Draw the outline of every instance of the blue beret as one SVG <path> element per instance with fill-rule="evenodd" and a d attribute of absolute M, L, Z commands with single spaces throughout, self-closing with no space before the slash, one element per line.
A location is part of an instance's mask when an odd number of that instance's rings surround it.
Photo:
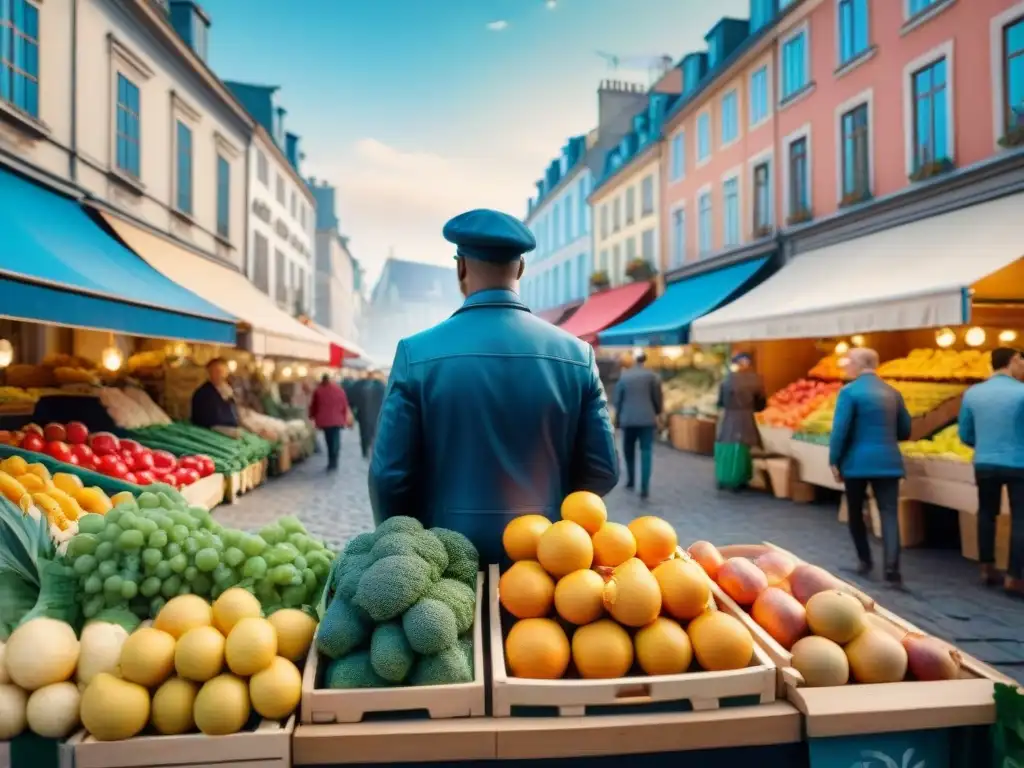
<path fill-rule="evenodd" d="M 521 221 L 510 215 L 489 209 L 476 209 L 461 214 L 448 221 L 443 228 L 443 237 L 457 247 L 457 257 L 461 257 L 497 263 L 515 261 L 525 253 L 536 249 L 535 237 Z"/>

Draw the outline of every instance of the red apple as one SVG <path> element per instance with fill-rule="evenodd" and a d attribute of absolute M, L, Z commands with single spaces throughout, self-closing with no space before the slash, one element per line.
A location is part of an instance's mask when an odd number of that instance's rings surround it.
<path fill-rule="evenodd" d="M 57 423 L 48 423 L 43 430 L 43 437 L 48 442 L 60 442 L 62 443 L 66 441 L 67 435 L 64 425 Z"/>
<path fill-rule="evenodd" d="M 90 445 L 94 453 L 99 456 L 103 456 L 118 453 L 120 449 L 120 442 L 117 437 L 110 433 L 100 432 L 92 435 L 90 439 Z"/>
<path fill-rule="evenodd" d="M 86 444 L 89 434 L 88 427 L 80 422 L 70 422 L 66 428 L 66 441 L 74 445 Z"/>

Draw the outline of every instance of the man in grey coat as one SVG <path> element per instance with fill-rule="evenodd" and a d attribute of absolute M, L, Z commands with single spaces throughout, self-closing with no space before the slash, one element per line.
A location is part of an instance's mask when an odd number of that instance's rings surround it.
<path fill-rule="evenodd" d="M 645 368 L 646 356 L 642 351 L 635 356 L 635 365 L 623 371 L 617 383 L 615 391 L 615 406 L 617 425 L 623 430 L 623 450 L 627 473 L 627 489 L 635 489 L 635 461 L 636 447 L 639 442 L 641 471 L 640 484 L 640 495 L 642 499 L 648 498 L 652 463 L 653 440 L 658 418 L 663 409 L 663 396 L 661 380 L 657 373 Z"/>

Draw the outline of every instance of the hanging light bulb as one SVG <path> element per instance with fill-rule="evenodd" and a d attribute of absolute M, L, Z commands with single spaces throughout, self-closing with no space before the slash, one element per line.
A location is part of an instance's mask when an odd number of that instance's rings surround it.
<path fill-rule="evenodd" d="M 9 366 L 13 361 L 14 350 L 11 342 L 6 339 L 0 339 L 0 369 L 3 369 Z"/>
<path fill-rule="evenodd" d="M 232 359 L 228 361 L 227 366 L 230 373 L 236 372 L 238 365 L 237 360 Z"/>
<path fill-rule="evenodd" d="M 308 374 L 308 370 L 307 366 L 303 365 L 299 365 L 297 368 L 297 373 L 300 378 L 305 378 Z"/>
<path fill-rule="evenodd" d="M 834 352 L 837 356 L 841 356 L 846 354 L 850 350 L 850 345 L 845 341 L 840 341 L 835 344 Z"/>
<path fill-rule="evenodd" d="M 857 334 L 851 337 L 851 343 L 856 347 L 863 347 L 865 343 L 865 339 L 863 335 Z"/>
<path fill-rule="evenodd" d="M 679 346 L 668 346 L 662 348 L 662 355 L 668 359 L 673 360 L 680 358 L 683 354 L 683 349 Z"/>
<path fill-rule="evenodd" d="M 1016 331 L 1007 329 L 1000 332 L 998 336 L 998 340 L 1002 343 L 1011 343 L 1017 339 L 1018 335 Z"/>
<path fill-rule="evenodd" d="M 944 328 L 936 332 L 935 341 L 937 346 L 944 349 L 952 346 L 956 341 L 956 334 L 951 328 Z"/>
<path fill-rule="evenodd" d="M 283 377 L 287 379 L 292 376 L 292 370 L 291 366 L 285 366 L 281 372 Z"/>
<path fill-rule="evenodd" d="M 111 332 L 108 336 L 108 346 L 101 352 L 101 365 L 107 370 L 114 373 L 120 369 L 124 361 L 124 356 L 121 350 L 117 347 L 114 336 Z"/>
<path fill-rule="evenodd" d="M 986 334 L 983 328 L 979 327 L 972 327 L 965 332 L 964 340 L 967 345 L 973 347 L 981 346 L 986 341 Z"/>

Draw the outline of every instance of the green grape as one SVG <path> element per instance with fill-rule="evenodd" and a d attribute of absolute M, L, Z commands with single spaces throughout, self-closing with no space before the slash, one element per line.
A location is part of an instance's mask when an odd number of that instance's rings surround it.
<path fill-rule="evenodd" d="M 284 530 L 278 524 L 269 524 L 259 531 L 259 535 L 267 544 L 274 545 L 279 543 L 284 540 L 285 534 Z"/>
<path fill-rule="evenodd" d="M 234 568 L 238 566 L 246 559 L 244 553 L 239 549 L 235 547 L 230 547 L 225 550 L 223 557 L 225 563 L 229 566 Z"/>
<path fill-rule="evenodd" d="M 193 565 L 188 565 L 182 575 L 184 580 L 190 582 L 190 583 L 196 579 L 199 574 L 199 570 Z"/>
<path fill-rule="evenodd" d="M 282 603 L 286 607 L 300 607 L 306 600 L 306 591 L 305 587 L 301 585 L 285 587 L 281 592 Z"/>
<path fill-rule="evenodd" d="M 287 542 L 296 548 L 299 552 L 304 554 L 309 548 L 309 538 L 305 533 L 293 532 L 288 535 Z"/>
<path fill-rule="evenodd" d="M 84 555 L 90 555 L 94 553 L 99 543 L 99 537 L 93 534 L 83 533 L 79 532 L 70 539 L 67 550 L 67 556 L 74 559 Z"/>
<path fill-rule="evenodd" d="M 104 516 L 90 513 L 80 517 L 78 521 L 78 530 L 79 534 L 85 534 L 96 535 L 101 533 L 106 524 Z"/>
<path fill-rule="evenodd" d="M 200 531 L 193 537 L 201 549 L 211 548 L 213 545 L 213 535 L 207 531 Z"/>
<path fill-rule="evenodd" d="M 103 586 L 104 593 L 112 595 L 120 595 L 124 581 L 120 575 L 115 574 L 105 578 Z"/>
<path fill-rule="evenodd" d="M 218 563 L 211 573 L 211 577 L 216 584 L 223 585 L 233 585 L 237 580 L 232 570 L 222 563 Z"/>
<path fill-rule="evenodd" d="M 193 534 L 199 531 L 201 527 L 198 521 L 191 517 L 186 515 L 187 522 L 184 523 L 189 529 Z"/>
<path fill-rule="evenodd" d="M 112 525 L 116 525 L 125 510 L 119 505 L 107 511 L 107 512 L 103 517 L 105 524 Z"/>
<path fill-rule="evenodd" d="M 160 513 L 154 516 L 160 529 L 161 530 L 169 534 L 172 529 L 174 524 L 172 519 L 165 514 Z"/>
<path fill-rule="evenodd" d="M 178 590 L 177 595 L 181 596 L 182 595 L 192 594 L 191 588 L 188 584 L 182 583 Z"/>
<path fill-rule="evenodd" d="M 287 534 L 305 533 L 305 529 L 299 520 L 294 516 L 286 516 L 281 518 L 277 521 L 277 525 Z"/>
<path fill-rule="evenodd" d="M 92 574 L 83 582 L 83 591 L 88 595 L 95 595 L 102 591 L 103 587 L 103 580 L 96 574 Z"/>
<path fill-rule="evenodd" d="M 149 615 L 155 618 L 160 612 L 166 603 L 166 599 L 160 596 L 156 596 L 150 602 L 149 611 Z"/>
<path fill-rule="evenodd" d="M 170 531 L 169 536 L 171 541 L 180 544 L 189 538 L 190 532 L 187 526 L 175 523 Z"/>
<path fill-rule="evenodd" d="M 307 569 L 308 565 L 307 559 L 303 555 L 299 554 L 292 562 L 296 569 L 301 570 Z"/>
<path fill-rule="evenodd" d="M 199 550 L 195 555 L 195 565 L 200 571 L 210 573 L 219 565 L 219 556 L 216 550 L 211 547 Z"/>
<path fill-rule="evenodd" d="M 330 569 L 330 565 L 319 562 L 321 561 L 316 561 L 310 566 L 308 566 L 314 573 L 318 579 L 324 579 L 328 576 Z"/>
<path fill-rule="evenodd" d="M 173 572 L 168 560 L 164 560 L 155 567 L 154 576 L 155 576 L 162 581 L 170 577 Z"/>
<path fill-rule="evenodd" d="M 140 494 L 137 498 L 137 503 L 140 508 L 149 509 L 155 509 L 161 507 L 161 500 L 156 494 L 147 491 Z"/>
<path fill-rule="evenodd" d="M 243 567 L 243 576 L 257 580 L 264 578 L 267 572 L 268 568 L 267 562 L 260 555 L 247 559 Z"/>
<path fill-rule="evenodd" d="M 107 525 L 99 536 L 103 542 L 115 542 L 119 537 L 122 531 L 120 527 L 116 525 Z"/>
<path fill-rule="evenodd" d="M 74 561 L 73 568 L 75 573 L 80 576 L 85 576 L 91 573 L 98 565 L 96 558 L 93 555 L 85 554 L 80 556 Z"/>
<path fill-rule="evenodd" d="M 141 569 L 142 564 L 140 553 L 137 551 L 123 555 L 121 559 L 123 568 L 138 573 Z"/>
<path fill-rule="evenodd" d="M 270 581 L 279 586 L 285 586 L 294 585 L 301 582 L 301 575 L 292 564 L 281 564 L 271 569 L 268 575 Z"/>
<path fill-rule="evenodd" d="M 303 584 L 309 593 L 312 593 L 318 584 L 318 578 L 312 569 L 307 568 L 302 571 Z"/>
<path fill-rule="evenodd" d="M 168 510 L 174 510 L 178 509 L 178 504 L 167 494 L 162 491 L 158 491 L 157 494 L 161 507 Z"/>
<path fill-rule="evenodd" d="M 98 545 L 95 554 L 96 558 L 101 562 L 111 559 L 114 555 L 114 543 L 109 541 L 101 541 Z"/>
<path fill-rule="evenodd" d="M 190 557 L 193 557 L 200 549 L 198 542 L 193 538 L 188 538 L 182 543 L 184 553 Z"/>
<path fill-rule="evenodd" d="M 270 603 L 280 602 L 280 596 L 276 588 L 272 582 L 268 580 L 257 582 L 255 589 L 255 595 L 264 606 Z"/>
<path fill-rule="evenodd" d="M 140 550 L 146 543 L 145 537 L 141 531 L 132 529 L 126 529 L 120 535 L 117 543 L 119 548 L 124 551 Z"/>
<path fill-rule="evenodd" d="M 149 547 L 157 549 L 162 549 L 167 546 L 169 540 L 166 531 L 158 529 L 151 533 L 148 537 L 147 543 Z"/>
<path fill-rule="evenodd" d="M 160 549 L 148 548 L 142 551 L 142 563 L 148 568 L 154 568 L 162 560 L 164 556 Z"/>
<path fill-rule="evenodd" d="M 179 543 L 171 542 L 164 547 L 164 554 L 167 559 L 175 556 L 183 551 L 182 547 Z"/>
<path fill-rule="evenodd" d="M 219 552 L 223 552 L 225 548 L 224 542 L 219 535 L 213 534 L 211 536 L 211 546 Z"/>
<path fill-rule="evenodd" d="M 172 575 L 162 583 L 161 593 L 164 597 L 169 599 L 177 595 L 182 583 L 180 577 L 176 575 Z"/>
<path fill-rule="evenodd" d="M 168 560 L 172 572 L 176 574 L 182 574 L 188 565 L 187 557 L 183 554 L 179 554 Z"/>
<path fill-rule="evenodd" d="M 151 576 L 143 581 L 139 588 L 140 593 L 145 597 L 151 598 L 159 594 L 161 587 L 161 579 Z"/>
<path fill-rule="evenodd" d="M 258 536 L 250 535 L 245 535 L 240 543 L 240 547 L 248 559 L 258 556 L 266 549 L 267 544 L 263 539 Z"/>
<path fill-rule="evenodd" d="M 123 581 L 121 587 L 121 597 L 126 600 L 130 600 L 136 596 L 138 592 L 138 585 L 133 581 Z"/>
<path fill-rule="evenodd" d="M 231 547 L 240 548 L 241 542 L 243 541 L 244 535 L 242 532 L 235 529 L 223 529 L 220 536 L 226 547 L 231 548 Z"/>
<path fill-rule="evenodd" d="M 255 581 L 250 578 L 243 578 L 238 582 L 237 586 L 246 590 L 251 593 L 255 593 Z"/>
<path fill-rule="evenodd" d="M 118 569 L 118 562 L 111 560 L 103 560 L 105 561 L 100 561 L 97 567 L 97 573 L 101 578 L 105 579 L 117 573 Z"/>
<path fill-rule="evenodd" d="M 139 506 L 134 498 L 129 500 L 125 500 L 116 505 L 121 509 L 122 513 L 127 511 L 131 511 L 136 514 L 139 510 Z"/>
<path fill-rule="evenodd" d="M 138 520 L 137 529 L 143 533 L 147 538 L 159 530 L 159 527 L 155 521 L 143 517 Z"/>
<path fill-rule="evenodd" d="M 309 537 L 308 542 L 308 550 L 325 551 L 326 547 L 323 542 Z M 333 560 L 333 553 L 328 553 L 329 559 Z"/>
<path fill-rule="evenodd" d="M 271 567 L 287 564 L 292 562 L 298 556 L 298 552 L 291 544 L 280 543 L 271 547 L 268 552 L 264 554 L 264 558 Z"/>
<path fill-rule="evenodd" d="M 87 619 L 95 616 L 103 610 L 105 603 L 103 595 L 96 594 L 89 598 L 83 605 L 83 614 Z"/>
<path fill-rule="evenodd" d="M 126 511 L 121 516 L 117 523 L 122 530 L 134 530 L 137 528 L 139 521 L 139 517 L 134 513 L 130 511 Z"/>
<path fill-rule="evenodd" d="M 208 574 L 199 573 L 190 583 L 193 593 L 202 596 L 209 595 L 214 585 L 213 581 Z"/>
<path fill-rule="evenodd" d="M 215 601 L 218 597 L 225 592 L 227 588 L 223 588 L 215 584 L 212 588 L 210 592 L 210 599 Z"/>

